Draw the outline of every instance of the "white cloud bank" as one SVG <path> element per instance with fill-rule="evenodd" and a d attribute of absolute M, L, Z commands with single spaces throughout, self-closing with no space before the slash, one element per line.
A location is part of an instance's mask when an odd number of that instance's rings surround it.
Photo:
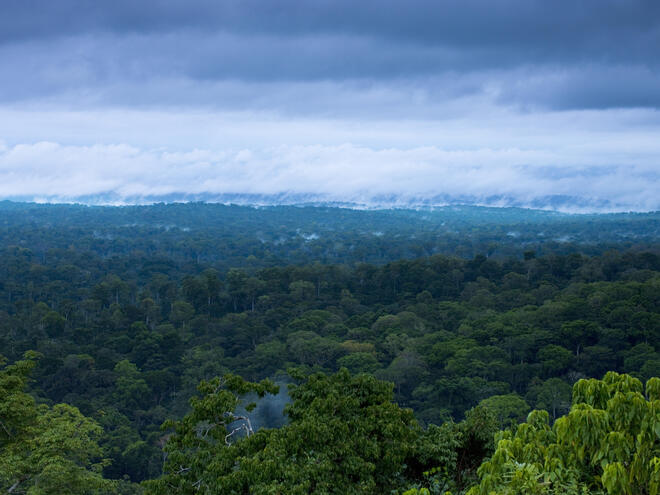
<path fill-rule="evenodd" d="M 481 107 L 480 113 L 432 120 L 368 120 L 288 117 L 272 114 L 244 112 L 220 113 L 186 110 L 158 111 L 139 109 L 68 110 L 0 107 L 0 174 L 0 199 L 105 203 L 144 202 L 163 200 L 232 200 L 231 195 L 263 196 L 259 201 L 340 201 L 382 205 L 439 204 L 450 202 L 540 207 L 572 211 L 660 211 L 660 117 L 657 111 L 641 109 L 522 113 L 494 107 Z"/>
<path fill-rule="evenodd" d="M 553 206 L 552 197 L 570 197 L 570 210 L 660 210 L 659 174 L 657 165 L 642 160 L 624 165 L 603 165 L 585 156 L 569 157 L 553 152 L 512 148 L 500 149 L 446 150 L 433 146 L 377 149 L 349 144 L 335 145 L 290 145 L 233 151 L 192 150 L 187 152 L 158 149 L 141 149 L 127 145 L 70 146 L 47 142 L 0 147 L 0 197 L 46 201 L 134 202 L 147 198 L 210 197 L 226 194 L 261 195 L 286 195 L 363 203 L 402 204 L 423 202 L 466 201 L 492 205 Z"/>

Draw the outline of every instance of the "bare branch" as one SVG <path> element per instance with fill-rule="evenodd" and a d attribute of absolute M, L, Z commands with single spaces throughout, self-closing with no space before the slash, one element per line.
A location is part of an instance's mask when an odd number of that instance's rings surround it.
<path fill-rule="evenodd" d="M 245 416 L 234 416 L 234 420 L 242 420 L 246 422 L 247 424 L 246 430 L 248 435 L 249 436 L 254 433 L 249 417 Z"/>
<path fill-rule="evenodd" d="M 231 444 L 229 440 L 231 436 L 232 436 L 236 433 L 242 430 L 245 430 L 248 437 L 250 436 L 251 432 L 251 431 L 246 424 L 243 424 L 238 427 L 234 429 L 229 433 L 225 436 L 225 441 L 226 445 L 230 446 Z"/>
<path fill-rule="evenodd" d="M 21 483 L 28 479 L 28 476 L 24 476 L 18 480 L 8 489 L 7 493 L 8 495 L 12 493 Z"/>

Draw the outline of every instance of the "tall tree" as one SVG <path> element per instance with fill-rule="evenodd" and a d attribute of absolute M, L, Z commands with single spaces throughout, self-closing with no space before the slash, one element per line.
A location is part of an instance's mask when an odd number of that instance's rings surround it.
<path fill-rule="evenodd" d="M 35 401 L 25 390 L 30 372 L 35 364 L 36 353 L 27 353 L 25 359 L 0 369 L 0 488 L 4 493 L 55 494 L 69 493 L 74 494 L 111 493 L 115 492 L 115 484 L 102 478 L 100 471 L 107 462 L 97 442 L 102 433 L 102 428 L 92 420 L 84 416 L 74 407 L 64 404 L 59 404 L 52 407 L 37 405 Z"/>

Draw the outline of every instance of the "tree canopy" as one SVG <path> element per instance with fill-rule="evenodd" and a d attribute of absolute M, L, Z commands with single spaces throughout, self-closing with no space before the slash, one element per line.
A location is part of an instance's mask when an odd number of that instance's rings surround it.
<path fill-rule="evenodd" d="M 35 364 L 35 354 L 29 352 L 25 359 L 0 369 L 0 489 L 6 493 L 26 493 L 31 495 L 68 493 L 85 494 L 114 492 L 114 484 L 102 477 L 101 470 L 108 462 L 98 444 L 103 430 L 97 423 L 81 414 L 78 409 L 66 404 L 58 404 L 52 407 L 38 403 L 24 391 L 29 375 Z"/>
<path fill-rule="evenodd" d="M 63 491 L 57 480 L 71 479 L 67 489 L 85 493 L 138 493 L 142 490 L 246 489 L 338 491 L 340 487 L 360 493 L 412 490 L 460 494 L 475 484 L 477 467 L 494 452 L 493 433 L 515 427 L 531 409 L 546 410 L 548 432 L 573 414 L 571 396 L 574 384 L 617 371 L 643 383 L 660 375 L 660 266 L 658 213 L 594 216 L 568 215 L 512 209 L 448 208 L 414 211 L 355 211 L 338 208 L 255 208 L 196 204 L 114 208 L 0 203 L 0 350 L 4 356 L 0 405 L 0 489 L 34 493 Z M 617 477 L 590 464 L 596 492 Z M 607 469 L 625 471 L 635 491 L 628 465 Z"/>
<path fill-rule="evenodd" d="M 492 457 L 479 468 L 480 484 L 469 491 L 467 495 L 514 494 L 567 494 L 656 495 L 660 489 L 660 379 L 654 377 L 647 381 L 645 389 L 639 379 L 609 371 L 602 380 L 581 379 L 573 386 L 573 404 L 569 413 L 559 418 L 551 426 L 547 411 L 533 411 L 525 422 L 514 429 L 501 432 L 497 437 L 497 447 Z"/>

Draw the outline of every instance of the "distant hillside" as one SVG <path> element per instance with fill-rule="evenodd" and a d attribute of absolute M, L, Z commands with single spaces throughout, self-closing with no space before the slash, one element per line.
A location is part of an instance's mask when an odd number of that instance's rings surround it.
<path fill-rule="evenodd" d="M 284 263 L 382 263 L 398 259 L 443 254 L 471 258 L 478 254 L 497 257 L 520 256 L 530 249 L 538 254 L 578 252 L 597 254 L 612 248 L 652 248 L 660 238 L 660 213 L 569 214 L 540 210 L 467 206 L 451 206 L 432 208 L 375 210 L 342 208 L 334 206 L 244 206 L 203 203 L 179 203 L 116 207 L 55 204 L 20 203 L 0 201 L 0 248 L 20 245 L 42 255 L 53 249 L 67 249 L 72 245 L 92 251 L 104 257 L 127 254 L 138 251 L 151 255 L 161 254 L 175 259 L 216 264 L 219 268 L 235 266 L 272 266 Z"/>
<path fill-rule="evenodd" d="M 408 194 L 359 194 L 337 195 L 285 192 L 269 194 L 234 193 L 197 193 L 177 192 L 161 195 L 126 195 L 113 192 L 99 194 L 66 196 L 62 195 L 40 197 L 38 200 L 33 196 L 10 196 L 5 199 L 20 202 L 30 202 L 35 201 L 55 204 L 60 203 L 76 203 L 97 206 L 151 205 L 161 203 L 183 203 L 194 202 L 249 206 L 318 206 L 345 207 L 355 209 L 402 209 L 441 208 L 447 206 L 477 206 L 497 208 L 513 208 L 536 209 L 568 213 L 609 213 L 630 211 L 630 206 L 612 200 L 574 195 L 558 194 L 534 195 L 528 198 L 523 198 L 502 194 L 478 195 L 457 193 L 453 194 L 420 195 Z"/>

